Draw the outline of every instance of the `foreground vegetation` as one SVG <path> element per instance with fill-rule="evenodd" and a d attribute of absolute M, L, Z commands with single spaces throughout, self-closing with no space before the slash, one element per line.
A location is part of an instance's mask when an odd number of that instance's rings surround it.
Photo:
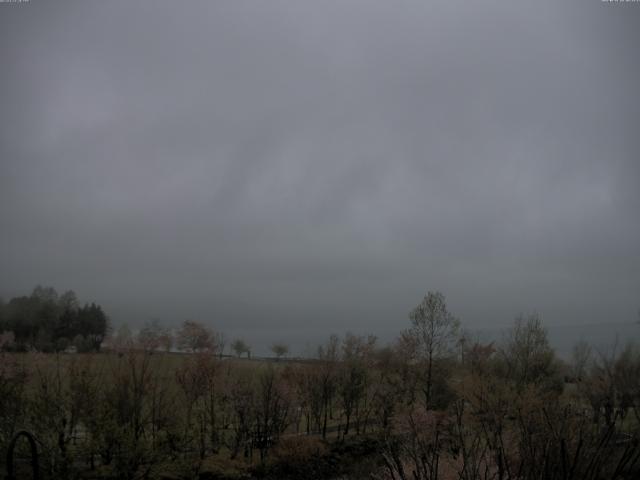
<path fill-rule="evenodd" d="M 4 452 L 17 431 L 28 430 L 37 438 L 42 475 L 47 478 L 173 479 L 214 478 L 370 478 L 390 480 L 619 479 L 640 478 L 640 350 L 634 346 L 593 353 L 587 344 L 577 344 L 570 365 L 559 361 L 550 347 L 538 316 L 518 317 L 509 335 L 499 344 L 482 344 L 462 334 L 441 293 L 429 293 L 411 313 L 409 326 L 391 347 L 379 347 L 375 338 L 347 334 L 342 338 L 331 336 L 312 359 L 258 361 L 221 356 L 221 338 L 196 322 L 184 322 L 179 344 L 191 354 L 161 352 L 158 330 L 148 329 L 105 352 L 81 354 L 3 353 L 0 362 L 0 446 Z M 19 442 L 16 457 L 25 457 L 26 442 Z"/>

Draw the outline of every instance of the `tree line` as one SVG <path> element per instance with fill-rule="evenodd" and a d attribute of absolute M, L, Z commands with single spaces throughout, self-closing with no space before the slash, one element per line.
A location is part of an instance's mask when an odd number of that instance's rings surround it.
<path fill-rule="evenodd" d="M 30 295 L 11 298 L 6 304 L 0 297 L 0 351 L 22 351 L 33 350 L 47 353 L 64 351 L 71 347 L 80 352 L 99 351 L 104 345 L 109 349 L 120 350 L 134 348 L 146 350 L 196 352 L 215 349 L 222 355 L 226 345 L 225 338 L 221 333 L 212 331 L 200 322 L 187 319 L 175 330 L 164 325 L 157 319 L 147 321 L 135 334 L 125 322 L 113 333 L 110 321 L 101 306 L 92 302 L 81 305 L 74 291 L 70 290 L 60 294 L 52 287 L 36 286 Z M 230 344 L 231 351 L 239 357 L 244 355 L 251 358 L 251 346 L 242 339 L 237 337 Z M 286 356 L 289 350 L 285 343 L 276 343 L 270 348 L 277 359 Z"/>
<path fill-rule="evenodd" d="M 80 352 L 98 351 L 109 330 L 109 320 L 101 306 L 94 303 L 81 305 L 75 293 L 70 290 L 60 295 L 51 287 L 36 286 L 30 295 L 11 298 L 6 304 L 0 300 L 0 349 L 22 351 L 33 349 L 43 352 L 62 351 L 73 345 Z"/>

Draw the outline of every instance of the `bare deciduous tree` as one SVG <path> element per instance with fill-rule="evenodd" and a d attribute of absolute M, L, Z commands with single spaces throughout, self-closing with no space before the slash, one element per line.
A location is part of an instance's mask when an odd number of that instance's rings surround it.
<path fill-rule="evenodd" d="M 427 409 L 431 408 L 432 401 L 434 374 L 434 365 L 437 360 L 452 353 L 452 349 L 455 341 L 459 326 L 459 322 L 448 310 L 444 295 L 439 292 L 428 292 L 418 306 L 410 312 L 411 328 L 403 332 L 402 336 L 405 343 L 413 352 L 418 360 L 424 362 L 426 373 L 423 380 L 424 384 L 423 390 L 425 405 Z"/>
<path fill-rule="evenodd" d="M 537 312 L 526 317 L 522 316 L 517 317 L 514 326 L 508 334 L 505 344 L 499 351 L 500 356 L 504 364 L 506 377 L 514 382 L 521 389 L 530 384 L 543 382 L 552 388 L 557 371 L 554 353 L 548 341 L 547 333 Z"/>
<path fill-rule="evenodd" d="M 231 347 L 238 357 L 241 357 L 246 352 L 248 359 L 251 353 L 251 349 L 249 345 L 245 341 L 241 339 L 236 339 L 231 343 Z"/>
<path fill-rule="evenodd" d="M 176 342 L 179 349 L 187 351 L 195 352 L 211 350 L 215 349 L 216 344 L 215 335 L 209 328 L 198 322 L 189 320 L 185 320 L 176 334 Z"/>
<path fill-rule="evenodd" d="M 584 341 L 580 341 L 575 344 L 572 350 L 571 367 L 572 376 L 575 381 L 581 381 L 587 372 L 587 368 L 592 356 L 591 346 Z"/>
<path fill-rule="evenodd" d="M 275 343 L 271 346 L 271 350 L 274 354 L 278 360 L 286 356 L 289 352 L 289 348 L 286 344 L 278 342 L 279 343 Z"/>
<path fill-rule="evenodd" d="M 136 336 L 136 344 L 145 351 L 154 351 L 162 348 L 166 351 L 170 351 L 172 344 L 172 339 L 171 332 L 167 328 L 163 326 L 159 320 L 155 319 L 145 323 Z"/>
<path fill-rule="evenodd" d="M 290 397 L 284 383 L 273 368 L 267 368 L 259 377 L 255 409 L 255 424 L 253 430 L 254 443 L 260 452 L 260 459 L 263 463 L 269 450 L 278 441 L 280 436 L 285 430 L 287 426 L 290 404 Z"/>

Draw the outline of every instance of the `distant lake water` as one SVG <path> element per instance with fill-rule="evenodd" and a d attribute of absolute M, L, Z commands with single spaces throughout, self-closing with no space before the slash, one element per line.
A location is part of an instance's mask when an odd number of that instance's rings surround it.
<path fill-rule="evenodd" d="M 568 359 L 575 344 L 582 340 L 587 342 L 595 349 L 602 351 L 609 351 L 616 343 L 619 349 L 624 347 L 627 343 L 632 341 L 640 344 L 640 323 L 600 323 L 598 324 L 572 325 L 545 325 L 550 343 L 560 357 Z M 271 356 L 270 347 L 274 342 L 283 342 L 290 346 L 290 356 L 314 356 L 317 351 L 317 346 L 326 342 L 331 333 L 335 333 L 341 336 L 346 332 L 317 327 L 312 329 L 279 328 L 269 329 L 250 329 L 234 330 L 226 332 L 228 346 L 235 338 L 243 338 L 253 347 L 252 351 L 255 356 Z M 473 338 L 483 342 L 501 342 L 511 326 L 503 327 L 467 328 Z M 400 334 L 403 327 L 394 329 L 351 329 L 354 334 L 362 335 L 373 334 L 378 336 L 381 346 L 390 343 Z"/>

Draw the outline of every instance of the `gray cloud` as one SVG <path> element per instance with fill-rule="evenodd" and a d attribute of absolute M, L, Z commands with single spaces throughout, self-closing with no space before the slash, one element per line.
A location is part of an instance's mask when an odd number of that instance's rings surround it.
<path fill-rule="evenodd" d="M 591 2 L 389 2 L 355 1 L 301 2 L 120 2 L 31 2 L 0 9 L 0 217 L 0 295 L 22 294 L 39 282 L 76 290 L 81 297 L 101 302 L 116 321 L 140 322 L 155 316 L 174 323 L 188 317 L 205 320 L 223 330 L 261 338 L 263 331 L 308 338 L 330 330 L 396 331 L 405 326 L 407 312 L 427 289 L 443 289 L 456 313 L 471 327 L 507 323 L 516 313 L 536 308 L 550 324 L 631 321 L 640 303 L 640 142 L 637 132 L 640 116 L 639 7 Z"/>

